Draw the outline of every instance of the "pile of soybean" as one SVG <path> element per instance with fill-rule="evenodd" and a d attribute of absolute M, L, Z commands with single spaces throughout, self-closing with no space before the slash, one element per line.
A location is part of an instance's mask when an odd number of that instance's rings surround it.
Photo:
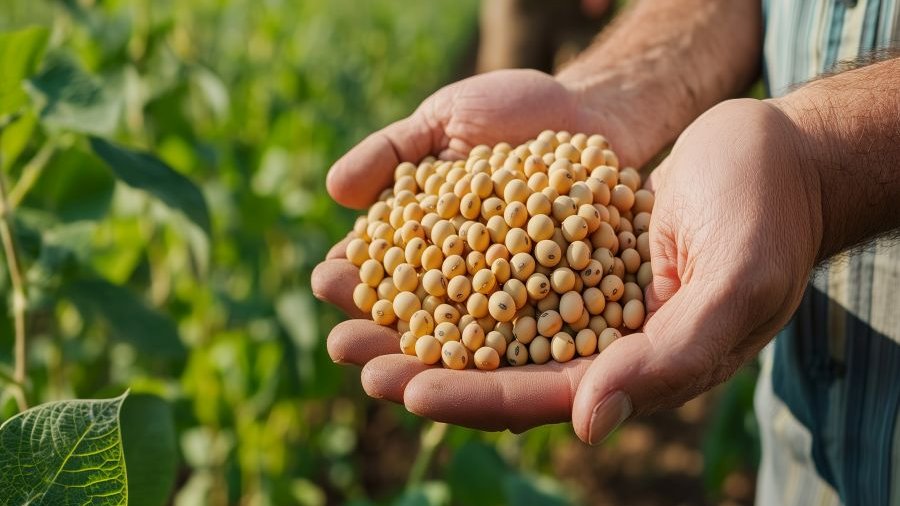
<path fill-rule="evenodd" d="M 633 168 L 619 168 L 618 159 L 604 136 L 547 131 L 516 148 L 507 143 L 475 146 L 466 160 L 446 161 L 428 157 L 416 165 L 405 161 L 396 167 L 393 188 L 386 189 L 367 214 L 358 219 L 346 251 L 348 259 L 359 268 L 361 282 L 352 293 L 356 305 L 383 326 L 397 326 L 400 350 L 430 365 L 441 361 L 451 369 L 478 368 L 488 370 L 504 365 L 544 364 L 551 359 L 562 362 L 600 352 L 614 340 L 642 327 L 645 317 L 643 290 L 651 280 L 648 228 L 655 196 L 643 187 L 640 174 Z"/>

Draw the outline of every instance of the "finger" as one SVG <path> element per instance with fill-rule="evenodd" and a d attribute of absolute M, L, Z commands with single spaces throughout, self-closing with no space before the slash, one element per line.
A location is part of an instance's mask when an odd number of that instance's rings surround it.
<path fill-rule="evenodd" d="M 342 259 L 346 258 L 346 248 L 351 239 L 350 235 L 349 235 L 337 243 L 330 249 L 326 255 L 326 260 L 335 259 Z"/>
<path fill-rule="evenodd" d="M 591 444 L 599 443 L 619 424 L 632 415 L 678 406 L 712 386 L 722 361 L 727 360 L 730 348 L 746 334 L 745 308 L 738 302 L 739 296 L 712 283 L 693 282 L 685 285 L 648 320 L 643 332 L 619 338 L 600 354 L 587 372 L 575 395 L 572 416 L 574 429 L 581 439 Z"/>
<path fill-rule="evenodd" d="M 329 171 L 326 182 L 329 193 L 337 202 L 345 206 L 358 209 L 366 207 L 374 201 L 382 190 L 390 184 L 394 170 L 399 163 L 405 161 L 417 162 L 422 158 L 440 151 L 444 147 L 436 145 L 435 139 L 443 135 L 432 128 L 433 122 L 427 121 L 424 113 L 421 108 L 412 115 L 368 136 L 337 161 Z"/>
<path fill-rule="evenodd" d="M 400 349 L 399 344 L 399 336 L 394 329 L 376 324 L 370 320 L 355 319 L 342 322 L 334 327 L 327 338 L 327 348 L 329 355 L 334 362 L 341 363 L 353 364 L 362 366 L 374 358 L 382 355 L 398 353 Z"/>
<path fill-rule="evenodd" d="M 315 267 L 311 276 L 311 287 L 314 295 L 319 299 L 337 306 L 352 318 L 366 318 L 370 315 L 357 308 L 353 300 L 353 290 L 359 282 L 359 269 L 347 260 L 336 259 L 323 261 Z"/>
<path fill-rule="evenodd" d="M 416 376 L 422 372 L 437 367 L 424 364 L 416 357 L 397 353 L 398 346 L 396 342 L 392 353 L 372 358 L 365 366 L 362 371 L 361 380 L 364 389 L 368 395 L 374 398 L 386 399 L 398 403 L 404 403 L 404 392 L 409 382 Z"/>
<path fill-rule="evenodd" d="M 533 364 L 519 367 L 511 367 L 490 371 L 468 370 L 460 371 L 436 368 L 419 373 L 409 381 L 404 394 L 404 402 L 408 410 L 416 414 L 435 420 L 478 429 L 495 431 L 507 429 L 519 432 L 538 425 L 570 421 L 573 395 L 582 376 L 593 358 L 585 357 L 561 364 L 554 362 L 542 365 Z"/>

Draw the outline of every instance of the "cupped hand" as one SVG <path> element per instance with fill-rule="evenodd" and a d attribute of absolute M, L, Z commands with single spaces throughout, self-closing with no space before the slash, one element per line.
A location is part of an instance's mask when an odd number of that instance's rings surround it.
<path fill-rule="evenodd" d="M 391 124 L 367 137 L 334 164 L 327 177 L 328 191 L 339 204 L 354 208 L 363 208 L 371 204 L 383 188 L 390 186 L 395 168 L 402 161 L 417 163 L 430 154 L 445 159 L 465 158 L 473 147 L 479 144 L 493 145 L 500 142 L 520 143 L 532 138 L 545 129 L 604 134 L 615 149 L 624 153 L 619 159 L 625 164 L 639 165 L 647 160 L 626 157 L 628 152 L 639 152 L 629 146 L 639 140 L 626 135 L 625 130 L 616 116 L 601 114 L 580 105 L 578 95 L 549 75 L 535 70 L 518 69 L 491 72 L 463 80 L 442 88 L 429 97 L 408 117 Z M 639 151 L 650 155 L 663 146 L 655 146 Z"/>
<path fill-rule="evenodd" d="M 797 146 L 791 122 L 770 104 L 749 100 L 727 102 L 708 111 L 683 133 L 670 156 L 654 174 L 650 183 L 657 193 L 650 233 L 654 277 L 646 295 L 649 314 L 644 331 L 618 340 L 596 357 L 577 359 L 564 364 L 530 365 L 487 372 L 474 370 L 454 371 L 421 365 L 416 358 L 399 354 L 396 332 L 365 320 L 353 320 L 337 326 L 329 337 L 329 352 L 336 361 L 365 364 L 362 380 L 368 394 L 404 403 L 410 411 L 432 419 L 488 430 L 522 430 L 545 423 L 572 420 L 576 432 L 585 442 L 596 443 L 627 417 L 677 406 L 730 377 L 738 367 L 757 353 L 786 322 L 799 302 L 821 240 L 821 215 L 816 176 L 795 169 Z M 349 297 L 357 274 L 347 260 L 328 260 L 317 268 L 313 283 L 317 295 L 360 317 Z M 331 256 L 341 257 L 340 244 Z"/>

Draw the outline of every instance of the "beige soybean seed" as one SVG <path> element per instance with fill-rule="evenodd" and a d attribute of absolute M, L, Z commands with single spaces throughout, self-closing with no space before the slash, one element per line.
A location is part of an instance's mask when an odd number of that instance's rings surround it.
<path fill-rule="evenodd" d="M 581 159 L 581 154 L 579 150 L 571 144 L 567 142 L 562 142 L 555 150 L 554 155 L 556 159 L 566 159 L 573 163 Z"/>
<path fill-rule="evenodd" d="M 491 263 L 491 270 L 494 275 L 497 282 L 500 283 L 504 283 L 511 279 L 511 269 L 510 262 L 504 258 L 499 258 Z"/>
<path fill-rule="evenodd" d="M 652 192 L 645 189 L 640 189 L 634 192 L 634 203 L 632 207 L 633 212 L 638 213 L 644 212 L 649 213 L 651 212 L 655 201 L 655 197 Z"/>
<path fill-rule="evenodd" d="M 550 310 L 554 310 L 558 309 L 559 305 L 559 294 L 554 291 L 551 291 L 542 299 L 538 301 L 535 305 L 536 309 L 539 313 Z"/>
<path fill-rule="evenodd" d="M 417 337 L 432 333 L 434 331 L 435 323 L 433 315 L 425 309 L 420 309 L 412 315 L 409 321 L 410 331 Z"/>
<path fill-rule="evenodd" d="M 588 185 L 582 181 L 578 181 L 572 185 L 568 193 L 568 195 L 579 208 L 584 205 L 593 205 L 593 193 Z"/>
<path fill-rule="evenodd" d="M 551 354 L 551 348 L 550 341 L 547 337 L 541 336 L 536 336 L 528 345 L 529 356 L 534 364 L 543 364 L 549 361 Z"/>
<path fill-rule="evenodd" d="M 500 356 L 505 356 L 507 349 L 507 341 L 503 334 L 497 331 L 492 330 L 485 333 L 485 341 L 484 345 L 497 351 Z"/>
<path fill-rule="evenodd" d="M 460 214 L 467 219 L 472 220 L 476 219 L 480 215 L 482 202 L 480 197 L 474 193 L 467 193 L 461 198 L 459 206 Z"/>
<path fill-rule="evenodd" d="M 537 330 L 539 334 L 547 337 L 551 337 L 562 329 L 563 322 L 562 318 L 558 312 L 554 310 L 546 310 L 539 315 L 537 321 Z"/>
<path fill-rule="evenodd" d="M 401 320 L 408 322 L 414 313 L 420 309 L 421 309 L 421 301 L 414 293 L 407 291 L 403 291 L 396 295 L 393 301 L 393 310 L 395 315 Z"/>
<path fill-rule="evenodd" d="M 404 176 L 414 176 L 416 172 L 416 166 L 410 162 L 402 162 L 395 168 L 394 175 L 395 180 L 396 180 Z"/>
<path fill-rule="evenodd" d="M 375 222 L 384 221 L 388 218 L 390 211 L 389 206 L 384 202 L 377 202 L 371 206 L 368 212 L 367 216 L 369 223 Z"/>
<path fill-rule="evenodd" d="M 605 248 L 597 248 L 592 255 L 593 259 L 598 261 L 601 265 L 603 274 L 609 274 L 612 272 L 615 257 L 609 249 Z"/>
<path fill-rule="evenodd" d="M 637 282 L 639 286 L 643 289 L 647 287 L 652 280 L 652 276 L 651 263 L 649 261 L 642 263 L 642 264 L 638 271 L 637 276 Z"/>
<path fill-rule="evenodd" d="M 616 236 L 614 228 L 607 222 L 601 222 L 596 231 L 590 236 L 590 240 L 595 250 L 600 249 L 605 249 L 611 252 L 618 250 L 618 240 Z"/>
<path fill-rule="evenodd" d="M 372 234 L 373 239 L 383 239 L 390 242 L 393 242 L 393 240 L 395 229 L 391 227 L 389 223 L 383 222 L 376 222 Z"/>
<path fill-rule="evenodd" d="M 348 260 L 354 265 L 358 267 L 361 266 L 364 261 L 370 258 L 368 252 L 368 245 L 362 238 L 355 238 L 348 242 L 346 247 L 345 254 Z"/>
<path fill-rule="evenodd" d="M 514 255 L 518 253 L 527 253 L 531 251 L 532 243 L 526 231 L 521 228 L 511 228 L 508 233 L 505 240 L 505 246 L 510 253 Z"/>
<path fill-rule="evenodd" d="M 574 214 L 564 219 L 561 226 L 562 233 L 566 240 L 571 242 L 583 239 L 588 235 L 588 228 L 586 220 L 576 214 Z"/>
<path fill-rule="evenodd" d="M 585 267 L 579 272 L 579 276 L 582 282 L 584 287 L 594 287 L 598 285 L 603 275 L 603 268 L 601 263 L 597 260 L 591 259 Z"/>
<path fill-rule="evenodd" d="M 386 277 L 378 284 L 377 291 L 379 299 L 384 299 L 392 301 L 400 291 L 393 282 L 393 279 L 389 277 Z"/>
<path fill-rule="evenodd" d="M 642 290 L 639 285 L 635 282 L 625 282 L 624 287 L 623 295 L 619 302 L 623 305 L 632 300 L 638 300 L 643 302 L 643 294 Z"/>
<path fill-rule="evenodd" d="M 488 173 L 479 173 L 472 177 L 471 186 L 472 193 L 478 196 L 479 198 L 484 199 L 490 196 L 493 191 L 493 181 Z"/>
<path fill-rule="evenodd" d="M 374 259 L 368 259 L 360 266 L 359 273 L 360 281 L 367 284 L 372 287 L 377 287 L 379 283 L 384 277 L 384 268 L 381 263 Z"/>
<path fill-rule="evenodd" d="M 376 239 L 369 244 L 368 251 L 369 258 L 381 262 L 384 258 L 390 246 L 388 242 L 382 239 Z"/>
<path fill-rule="evenodd" d="M 639 329 L 643 325 L 645 314 L 644 306 L 642 301 L 635 299 L 626 303 L 622 311 L 623 315 L 623 321 L 626 328 L 633 330 Z"/>
<path fill-rule="evenodd" d="M 536 191 L 529 196 L 526 202 L 526 209 L 529 215 L 529 216 L 546 215 L 550 213 L 552 209 L 552 204 L 549 198 L 544 194 Z"/>
<path fill-rule="evenodd" d="M 595 287 L 587 288 L 582 294 L 582 297 L 585 309 L 592 315 L 598 315 L 602 313 L 605 308 L 606 302 L 605 296 L 601 290 Z"/>
<path fill-rule="evenodd" d="M 550 280 L 544 274 L 536 273 L 529 277 L 526 283 L 526 289 L 530 298 L 533 300 L 540 300 L 547 296 L 551 289 Z"/>
<path fill-rule="evenodd" d="M 489 299 L 489 314 L 499 322 L 506 322 L 512 320 L 516 311 L 515 301 L 511 295 L 503 291 L 499 291 L 492 294 Z"/>
<path fill-rule="evenodd" d="M 513 326 L 513 334 L 515 339 L 523 344 L 527 344 L 531 342 L 537 334 L 537 321 L 531 316 L 523 316 L 516 319 Z"/>
<path fill-rule="evenodd" d="M 366 283 L 360 283 L 354 288 L 353 295 L 353 301 L 357 308 L 366 313 L 370 312 L 373 306 L 378 300 L 378 296 L 374 288 Z"/>
<path fill-rule="evenodd" d="M 561 295 L 560 300 L 559 314 L 564 322 L 568 323 L 572 323 L 580 319 L 584 311 L 584 305 L 581 294 L 575 291 L 570 291 Z"/>
<path fill-rule="evenodd" d="M 404 222 L 399 229 L 400 236 L 404 244 L 416 237 L 423 239 L 426 237 L 425 230 L 419 222 L 414 220 Z"/>
<path fill-rule="evenodd" d="M 577 277 L 571 269 L 566 267 L 560 267 L 553 271 L 550 277 L 551 287 L 557 294 L 562 294 L 571 290 L 574 288 Z"/>
<path fill-rule="evenodd" d="M 624 184 L 617 184 L 612 190 L 610 203 L 614 206 L 621 212 L 630 210 L 634 202 L 634 193 L 631 188 L 630 188 Z"/>
<path fill-rule="evenodd" d="M 429 237 L 434 244 L 441 246 L 449 236 L 456 234 L 456 230 L 453 224 L 447 220 L 439 220 L 432 225 Z"/>
<path fill-rule="evenodd" d="M 644 232 L 637 237 L 636 248 L 641 258 L 642 262 L 649 262 L 651 253 L 650 251 L 649 238 L 649 232 Z"/>
<path fill-rule="evenodd" d="M 415 353 L 421 362 L 428 365 L 432 365 L 438 362 L 441 358 L 441 344 L 434 336 L 426 335 L 418 338 L 415 344 Z"/>
<path fill-rule="evenodd" d="M 446 257 L 442 265 L 441 270 L 443 274 L 448 280 L 466 273 L 466 262 L 461 256 L 453 254 Z"/>
<path fill-rule="evenodd" d="M 476 318 L 481 318 L 488 315 L 488 296 L 484 294 L 475 292 L 471 294 L 466 301 L 466 308 L 467 312 Z"/>
<path fill-rule="evenodd" d="M 602 181 L 607 185 L 609 190 L 612 191 L 614 187 L 618 184 L 618 171 L 616 168 L 605 165 L 600 165 L 591 172 L 591 177 L 594 177 Z"/>
<path fill-rule="evenodd" d="M 412 331 L 407 331 L 402 334 L 399 342 L 402 353 L 409 355 L 416 356 L 415 346 L 418 338 Z"/>
<path fill-rule="evenodd" d="M 502 290 L 512 297 L 517 311 L 525 306 L 528 300 L 528 294 L 526 286 L 524 282 L 517 279 L 513 278 L 504 283 Z"/>
<path fill-rule="evenodd" d="M 437 269 L 431 269 L 426 271 L 422 277 L 421 283 L 426 292 L 430 295 L 440 297 L 446 294 L 446 290 L 448 281 L 441 271 Z"/>
<path fill-rule="evenodd" d="M 488 346 L 484 346 L 475 351 L 474 356 L 474 362 L 476 367 L 481 370 L 493 370 L 498 368 L 500 363 L 500 356 L 497 350 Z"/>
<path fill-rule="evenodd" d="M 421 266 L 423 270 L 439 269 L 443 262 L 444 256 L 441 250 L 438 246 L 432 244 L 427 246 L 423 252 L 421 259 Z"/>
<path fill-rule="evenodd" d="M 620 257 L 624 265 L 626 273 L 635 274 L 638 270 L 642 261 L 641 256 L 638 251 L 632 248 L 628 248 L 620 253 Z"/>
<path fill-rule="evenodd" d="M 511 227 L 524 227 L 526 224 L 529 218 L 527 209 L 524 203 L 520 202 L 512 202 L 507 205 L 504 211 L 504 215 L 503 216 L 506 223 Z"/>
<path fill-rule="evenodd" d="M 647 212 L 638 212 L 634 217 L 632 221 L 633 233 L 639 236 L 649 231 L 649 229 L 651 218 L 651 214 Z"/>
<path fill-rule="evenodd" d="M 470 279 L 466 276 L 457 276 L 449 280 L 447 287 L 447 295 L 449 299 L 455 302 L 464 302 L 468 297 L 471 292 L 471 284 Z"/>
<path fill-rule="evenodd" d="M 475 251 L 485 251 L 490 242 L 490 237 L 487 229 L 484 224 L 475 222 L 469 227 L 466 234 L 466 241 L 470 248 Z"/>
<path fill-rule="evenodd" d="M 527 232 L 529 236 L 533 241 L 537 242 L 552 238 L 554 231 L 554 226 L 553 221 L 548 215 L 536 215 L 529 219 L 527 226 Z"/>
<path fill-rule="evenodd" d="M 636 247 L 636 236 L 632 232 L 626 231 L 621 231 L 617 236 L 618 241 L 619 245 L 619 251 L 623 251 L 627 249 Z"/>
<path fill-rule="evenodd" d="M 419 283 L 417 270 L 412 265 L 405 263 L 396 266 L 392 275 L 392 280 L 399 291 L 415 291 Z"/>
<path fill-rule="evenodd" d="M 622 296 L 624 289 L 624 284 L 621 278 L 611 273 L 603 278 L 600 283 L 600 289 L 609 301 L 618 301 Z"/>
<path fill-rule="evenodd" d="M 568 332 L 559 332 L 554 335 L 550 344 L 550 351 L 552 356 L 555 361 L 562 363 L 570 361 L 574 356 L 576 352 L 576 346 L 574 338 Z"/>
<path fill-rule="evenodd" d="M 514 277 L 520 280 L 526 280 L 534 272 L 536 261 L 530 254 L 522 252 L 524 253 L 518 253 L 513 256 L 510 261 L 511 272 Z"/>
<path fill-rule="evenodd" d="M 502 216 L 492 216 L 487 222 L 486 227 L 492 242 L 502 244 L 505 240 L 510 228 Z"/>
<path fill-rule="evenodd" d="M 426 246 L 424 239 L 417 237 L 415 237 L 408 242 L 405 249 L 405 257 L 406 261 L 416 267 L 421 266 L 421 258 Z"/>
<path fill-rule="evenodd" d="M 451 341 L 459 341 L 461 337 L 461 334 L 455 322 L 446 321 L 437 324 L 434 331 L 435 338 L 442 344 Z"/>
<path fill-rule="evenodd" d="M 577 213 L 577 216 L 584 220 L 587 226 L 587 234 L 590 234 L 597 230 L 602 222 L 600 214 L 596 207 L 591 204 L 584 204 L 579 206 Z"/>
<path fill-rule="evenodd" d="M 444 343 L 443 344 L 441 350 L 441 358 L 444 365 L 451 369 L 460 370 L 465 369 L 468 363 L 468 355 L 467 351 L 463 345 L 456 341 L 449 341 Z"/>
<path fill-rule="evenodd" d="M 558 244 L 552 240 L 546 239 L 538 242 L 534 249 L 535 258 L 540 265 L 548 267 L 554 267 L 559 264 L 562 258 L 562 253 Z"/>
<path fill-rule="evenodd" d="M 444 303 L 438 306 L 434 311 L 434 316 L 436 325 L 447 322 L 451 323 L 455 325 L 460 320 L 460 313 L 454 306 Z"/>
<path fill-rule="evenodd" d="M 580 159 L 580 163 L 590 170 L 592 170 L 604 162 L 603 147 L 593 146 L 588 146 L 581 152 Z"/>
<path fill-rule="evenodd" d="M 579 356 L 588 356 L 596 353 L 598 340 L 597 335 L 594 331 L 589 328 L 579 330 L 575 337 L 575 349 Z"/>
<path fill-rule="evenodd" d="M 488 266 L 493 266 L 494 262 L 500 259 L 508 261 L 511 255 L 509 251 L 504 244 L 497 244 L 495 243 L 490 246 L 485 253 L 485 261 Z"/>
<path fill-rule="evenodd" d="M 603 330 L 598 336 L 598 351 L 602 352 L 613 342 L 623 336 L 617 329 L 609 327 Z"/>
<path fill-rule="evenodd" d="M 575 270 L 581 270 L 587 268 L 587 267 L 591 261 L 591 247 L 583 241 L 579 240 L 571 243 L 566 251 L 566 255 L 565 257 L 569 267 Z"/>
<path fill-rule="evenodd" d="M 382 263 L 387 275 L 392 275 L 397 266 L 403 263 L 406 263 L 405 253 L 404 249 L 396 246 L 389 248 L 385 254 Z"/>
<path fill-rule="evenodd" d="M 392 302 L 388 300 L 378 300 L 372 307 L 371 312 L 373 321 L 378 324 L 383 325 L 390 325 L 396 321 L 396 315 L 393 309 Z"/>
<path fill-rule="evenodd" d="M 502 216 L 506 205 L 504 201 L 497 197 L 489 197 L 483 200 L 481 210 L 482 216 L 485 220 L 489 219 L 493 216 Z"/>
<path fill-rule="evenodd" d="M 609 214 L 608 222 L 613 228 L 617 232 L 619 232 L 620 223 L 621 219 L 621 214 L 619 210 L 611 204 L 606 207 L 607 211 Z"/>
<path fill-rule="evenodd" d="M 626 185 L 634 192 L 639 191 L 641 184 L 641 177 L 638 171 L 631 167 L 625 167 L 619 171 L 619 179 L 620 183 Z"/>
<path fill-rule="evenodd" d="M 565 219 L 577 213 L 577 206 L 573 199 L 572 199 L 566 195 L 561 195 L 554 200 L 552 206 L 552 215 L 557 221 L 562 223 Z"/>
<path fill-rule="evenodd" d="M 529 188 L 534 192 L 541 192 L 549 186 L 549 179 L 546 173 L 539 172 L 530 175 L 527 183 Z"/>
<path fill-rule="evenodd" d="M 531 192 L 525 181 L 518 179 L 513 179 L 506 184 L 503 190 L 503 198 L 508 204 L 508 205 L 515 202 L 524 204 Z"/>
<path fill-rule="evenodd" d="M 523 344 L 516 341 L 511 342 L 506 349 L 506 355 L 508 363 L 513 366 L 520 366 L 525 365 L 528 361 L 528 351 L 526 345 Z"/>
<path fill-rule="evenodd" d="M 623 307 L 617 302 L 609 301 L 606 306 L 602 315 L 610 327 L 619 328 L 623 325 Z"/>
<path fill-rule="evenodd" d="M 476 251 L 471 251 L 466 257 L 466 265 L 468 274 L 473 275 L 480 270 L 485 269 L 487 266 L 485 255 L 483 253 Z"/>
<path fill-rule="evenodd" d="M 608 327 L 608 326 L 604 318 L 600 315 L 596 316 L 592 316 L 590 319 L 588 328 L 590 328 L 593 332 L 599 336 L 600 333 Z"/>
<path fill-rule="evenodd" d="M 490 294 L 496 285 L 496 280 L 492 271 L 488 269 L 481 269 L 474 274 L 472 280 L 472 289 L 479 294 Z"/>
<path fill-rule="evenodd" d="M 473 322 L 464 327 L 461 336 L 461 341 L 466 348 L 474 352 L 483 346 L 485 341 L 485 334 L 482 328 L 477 323 Z"/>
<path fill-rule="evenodd" d="M 612 272 L 612 274 L 624 280 L 626 274 L 624 264 L 621 259 L 617 257 L 618 258 L 614 258 L 614 262 Z"/>
<path fill-rule="evenodd" d="M 592 176 L 586 179 L 585 184 L 591 189 L 593 196 L 592 204 L 598 204 L 602 206 L 608 206 L 611 195 L 611 191 L 604 181 Z"/>

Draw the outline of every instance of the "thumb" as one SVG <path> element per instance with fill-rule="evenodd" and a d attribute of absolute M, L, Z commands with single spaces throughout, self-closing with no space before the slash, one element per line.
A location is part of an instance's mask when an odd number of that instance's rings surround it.
<path fill-rule="evenodd" d="M 729 355 L 733 341 L 741 335 L 742 309 L 732 296 L 705 283 L 696 282 L 683 285 L 647 320 L 643 333 L 631 334 L 616 340 L 595 359 L 579 384 L 573 402 L 572 423 L 579 438 L 590 444 L 597 444 L 622 422 L 633 415 L 679 406 L 729 376 L 739 364 L 732 364 Z"/>
<path fill-rule="evenodd" d="M 345 206 L 359 209 L 370 205 L 382 190 L 388 186 L 392 180 L 395 167 L 403 161 L 409 161 L 414 163 L 431 154 L 435 154 L 441 149 L 436 140 L 443 139 L 443 133 L 439 129 L 437 122 L 428 121 L 421 107 L 410 116 L 391 124 L 367 137 L 333 164 L 327 176 L 326 184 L 329 194 L 339 203 Z"/>

